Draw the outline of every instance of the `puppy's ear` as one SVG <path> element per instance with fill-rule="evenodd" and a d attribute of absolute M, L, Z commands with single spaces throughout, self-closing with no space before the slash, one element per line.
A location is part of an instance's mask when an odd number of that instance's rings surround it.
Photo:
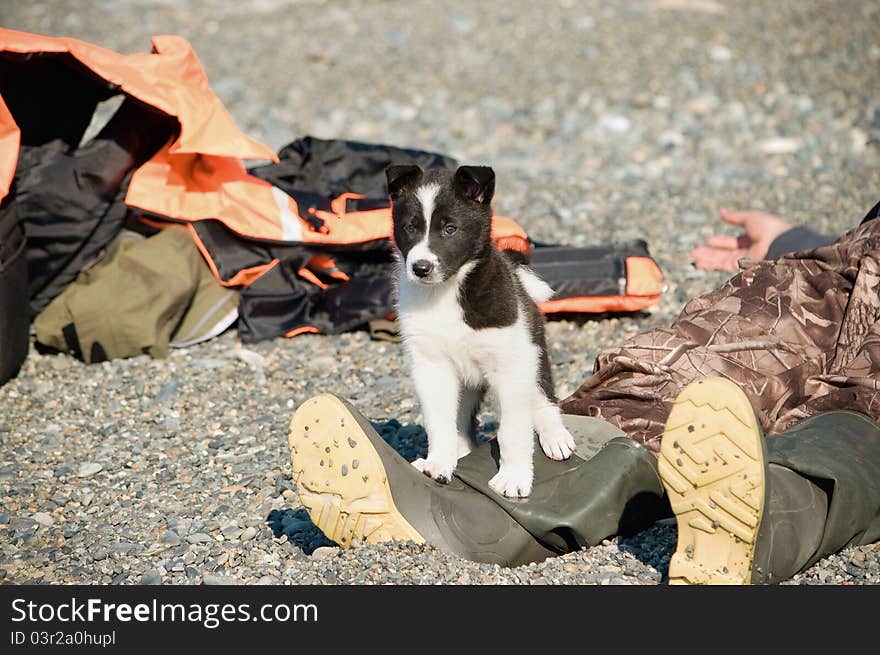
<path fill-rule="evenodd" d="M 423 173 L 422 169 L 416 165 L 391 165 L 386 168 L 387 187 L 392 200 L 399 198 L 401 195 L 410 190 L 417 184 L 422 177 Z"/>
<path fill-rule="evenodd" d="M 490 204 L 494 193 L 495 175 L 492 167 L 476 166 L 462 166 L 456 172 L 454 180 L 454 187 L 458 193 L 475 202 L 483 204 Z"/>

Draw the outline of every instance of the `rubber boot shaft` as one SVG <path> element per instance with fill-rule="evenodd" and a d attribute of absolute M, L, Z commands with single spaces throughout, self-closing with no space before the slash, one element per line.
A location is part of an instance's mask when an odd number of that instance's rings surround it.
<path fill-rule="evenodd" d="M 671 514 L 657 471 L 656 459 L 648 450 L 628 437 L 614 437 L 595 455 L 587 461 L 575 455 L 562 463 L 548 459 L 537 444 L 534 461 L 535 471 L 532 493 L 528 498 L 515 500 L 501 497 L 488 487 L 488 480 L 498 471 L 499 451 L 495 441 L 485 444 L 459 461 L 455 475 L 471 487 L 492 500 L 543 544 L 559 554 L 598 544 L 608 536 L 631 534 L 652 525 L 655 521 Z"/>
<path fill-rule="evenodd" d="M 769 495 L 768 505 L 758 533 L 752 567 L 751 584 L 774 584 L 790 578 L 802 569 L 817 550 L 821 541 L 828 511 L 828 497 L 824 490 L 805 477 L 780 465 L 771 463 L 768 467 L 768 473 L 765 493 Z"/>
<path fill-rule="evenodd" d="M 473 561 L 512 566 L 541 561 L 554 554 L 540 543 L 487 496 L 478 493 L 455 478 L 447 485 L 439 484 L 418 471 L 383 440 L 364 417 L 348 403 L 343 401 L 380 457 L 387 476 L 387 482 L 398 510 L 421 536 L 430 544 L 440 549 Z"/>
<path fill-rule="evenodd" d="M 864 545 L 880 540 L 880 425 L 862 414 L 849 411 L 829 411 L 808 418 L 782 433 L 767 437 L 768 461 L 796 472 L 824 491 L 828 498 L 828 509 L 820 541 L 815 549 L 795 572 L 804 569 L 824 557 L 851 545 Z"/>

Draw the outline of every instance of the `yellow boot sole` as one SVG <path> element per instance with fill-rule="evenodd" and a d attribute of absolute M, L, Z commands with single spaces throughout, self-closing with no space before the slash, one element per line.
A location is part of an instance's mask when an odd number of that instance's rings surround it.
<path fill-rule="evenodd" d="M 756 540 L 765 507 L 766 475 L 766 447 L 757 417 L 749 400 L 738 386 L 724 378 L 710 377 L 688 384 L 678 396 L 670 413 L 662 440 L 658 464 L 660 476 L 677 520 L 678 532 L 677 548 L 669 564 L 669 584 L 749 584 Z"/>
<path fill-rule="evenodd" d="M 424 543 L 424 539 L 407 521 L 395 506 L 384 466 L 366 433 L 373 428 L 344 401 L 330 394 L 323 394 L 308 400 L 297 409 L 291 421 L 288 443 L 290 451 L 293 475 L 301 502 L 316 525 L 331 539 L 346 549 L 354 543 L 373 543 L 397 540 Z"/>

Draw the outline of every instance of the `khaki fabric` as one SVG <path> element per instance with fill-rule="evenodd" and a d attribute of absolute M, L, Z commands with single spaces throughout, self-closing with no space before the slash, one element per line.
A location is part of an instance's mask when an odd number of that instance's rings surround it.
<path fill-rule="evenodd" d="M 399 325 L 396 320 L 380 319 L 376 319 L 368 323 L 369 332 L 371 339 L 388 341 L 397 343 L 403 341 L 400 334 Z"/>
<path fill-rule="evenodd" d="M 804 418 L 827 410 L 850 409 L 880 420 L 880 220 L 867 221 L 828 246 L 787 255 L 772 261 L 742 262 L 743 270 L 717 289 L 689 302 L 671 327 L 650 329 L 599 355 L 594 372 L 574 394 L 560 403 L 564 412 L 604 418 L 656 453 L 670 408 L 681 388 L 703 376 L 721 375 L 739 383 L 757 410 L 766 435 L 777 434 Z"/>
<path fill-rule="evenodd" d="M 78 276 L 34 321 L 37 341 L 49 347 L 68 352 L 86 362 L 134 356 L 147 353 L 154 357 L 165 357 L 178 334 L 182 345 L 209 338 L 231 324 L 236 319 L 239 292 L 223 287 L 217 282 L 186 229 L 173 225 L 148 239 L 133 233 L 125 233 L 113 243 L 104 259 Z"/>

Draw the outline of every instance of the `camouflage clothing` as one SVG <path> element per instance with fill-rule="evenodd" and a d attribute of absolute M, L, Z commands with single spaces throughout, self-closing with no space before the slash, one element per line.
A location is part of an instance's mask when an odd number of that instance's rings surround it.
<path fill-rule="evenodd" d="M 657 453 L 670 407 L 681 389 L 696 378 L 720 374 L 738 383 L 753 402 L 766 435 L 779 433 L 805 417 L 827 410 L 851 409 L 880 421 L 880 220 L 867 220 L 831 245 L 785 255 L 773 261 L 741 262 L 742 271 L 716 290 L 690 301 L 671 327 L 650 329 L 626 341 L 622 346 L 599 354 L 593 376 L 560 405 L 565 413 L 602 417 Z"/>

